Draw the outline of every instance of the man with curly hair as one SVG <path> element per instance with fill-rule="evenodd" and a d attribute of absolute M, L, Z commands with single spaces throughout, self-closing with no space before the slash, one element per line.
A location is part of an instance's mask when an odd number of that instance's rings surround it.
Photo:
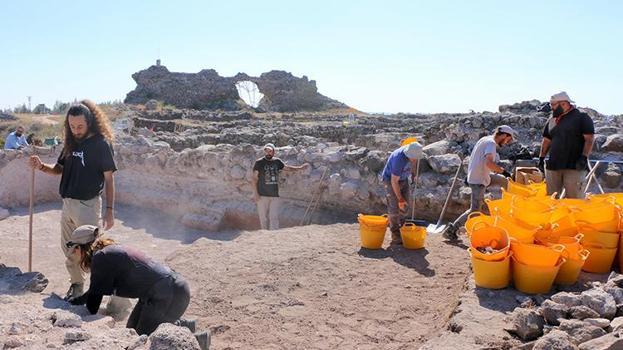
<path fill-rule="evenodd" d="M 76 297 L 83 294 L 85 276 L 67 244 L 76 228 L 83 225 L 92 225 L 99 226 L 102 202 L 101 195 L 105 189 L 106 207 L 102 222 L 102 227 L 107 230 L 114 225 L 114 201 L 115 193 L 113 173 L 117 170 L 113 157 L 112 143 L 113 137 L 109 119 L 95 103 L 89 100 L 85 100 L 71 106 L 68 111 L 64 123 L 64 134 L 65 140 L 63 149 L 55 164 L 44 164 L 38 156 L 31 156 L 30 164 L 33 168 L 51 175 L 61 175 L 59 192 L 63 200 L 63 205 L 61 219 L 61 247 L 66 257 L 66 267 L 70 276 L 70 287 L 65 298 Z"/>

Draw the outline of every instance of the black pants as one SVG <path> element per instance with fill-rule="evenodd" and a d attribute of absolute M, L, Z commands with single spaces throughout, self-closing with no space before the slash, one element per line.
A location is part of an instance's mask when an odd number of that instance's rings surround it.
<path fill-rule="evenodd" d="M 186 281 L 175 272 L 174 274 L 157 282 L 152 288 L 149 294 L 144 298 L 140 298 L 137 304 L 130 315 L 126 327 L 135 329 L 139 335 L 145 334 L 150 335 L 161 323 L 172 323 L 178 320 L 184 313 L 190 301 L 190 290 Z"/>

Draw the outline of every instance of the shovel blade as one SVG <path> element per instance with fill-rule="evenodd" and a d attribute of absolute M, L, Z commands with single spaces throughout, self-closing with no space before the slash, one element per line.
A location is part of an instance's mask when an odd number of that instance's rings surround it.
<path fill-rule="evenodd" d="M 430 234 L 442 234 L 446 227 L 446 225 L 434 225 L 432 224 L 427 227 L 427 233 Z"/>

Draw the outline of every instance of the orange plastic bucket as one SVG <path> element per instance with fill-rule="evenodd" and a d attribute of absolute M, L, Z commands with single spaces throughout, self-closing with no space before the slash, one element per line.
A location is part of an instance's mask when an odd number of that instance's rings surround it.
<path fill-rule="evenodd" d="M 578 253 L 578 257 L 574 259 L 567 259 L 566 262 L 561 265 L 557 275 L 554 283 L 562 285 L 571 285 L 576 283 L 582 268 L 590 253 L 588 250 L 583 250 Z"/>
<path fill-rule="evenodd" d="M 525 186 L 531 190 L 536 192 L 535 195 L 537 197 L 547 196 L 547 189 L 546 184 L 547 183 L 543 182 L 536 183 L 533 182 Z"/>
<path fill-rule="evenodd" d="M 472 249 L 472 255 L 479 259 L 487 261 L 498 261 L 503 259 L 507 256 L 510 247 L 509 242 L 508 233 L 503 229 L 483 223 L 475 226 L 473 231 L 469 236 L 470 242 L 470 246 Z M 479 251 L 478 248 L 483 248 L 485 247 L 490 247 L 495 251 L 491 253 L 484 253 Z"/>
<path fill-rule="evenodd" d="M 548 267 L 555 266 L 562 254 L 565 248 L 563 245 L 559 244 L 548 246 L 526 243 L 522 243 L 515 240 L 511 240 L 511 250 L 513 253 L 515 259 L 520 262 L 531 266 Z"/>
<path fill-rule="evenodd" d="M 579 221 L 580 222 L 576 222 L 578 225 L 578 231 L 583 235 L 582 244 L 595 244 L 600 245 L 606 248 L 617 248 L 619 243 L 620 237 L 619 233 L 604 232 L 597 229 L 588 223 Z"/>
<path fill-rule="evenodd" d="M 535 266 L 524 264 L 517 260 L 513 253 L 512 260 L 512 273 L 514 285 L 516 289 L 524 293 L 531 294 L 545 294 L 549 292 L 560 269 L 560 268 L 565 262 L 565 258 L 560 258 L 558 262 L 552 266 L 542 267 L 544 266 Z"/>
<path fill-rule="evenodd" d="M 420 249 L 424 247 L 426 238 L 427 232 L 425 227 L 418 226 L 413 223 L 407 223 L 400 229 L 403 246 L 408 249 Z"/>
<path fill-rule="evenodd" d="M 582 233 L 572 237 L 566 236 L 562 236 L 558 237 L 558 239 L 541 243 L 547 246 L 562 245 L 566 248 L 565 249 L 562 254 L 567 260 L 579 259 L 579 254 L 584 248 L 580 243 L 583 237 Z"/>
<path fill-rule="evenodd" d="M 617 252 L 617 248 L 606 248 L 601 245 L 597 244 L 587 244 L 583 246 L 590 252 L 590 254 L 583 265 L 582 270 L 587 272 L 604 274 L 610 272 L 615 256 Z"/>
<path fill-rule="evenodd" d="M 498 289 L 506 288 L 510 281 L 510 261 L 512 253 L 511 253 L 502 260 L 498 261 L 488 261 L 480 259 L 474 256 L 473 252 L 473 248 L 469 247 L 468 250 L 471 259 L 475 282 L 476 286 L 483 288 Z"/>

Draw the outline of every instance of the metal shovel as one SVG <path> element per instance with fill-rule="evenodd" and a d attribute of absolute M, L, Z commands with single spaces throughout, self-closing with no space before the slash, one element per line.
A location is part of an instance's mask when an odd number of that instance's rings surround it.
<path fill-rule="evenodd" d="M 443 226 L 441 223 L 445 214 L 450 199 L 456 184 L 463 162 L 461 161 L 459 165 L 452 183 L 445 202 L 438 220 L 436 225 L 430 224 L 427 228 L 427 234 L 442 234 L 446 227 L 445 223 Z"/>

